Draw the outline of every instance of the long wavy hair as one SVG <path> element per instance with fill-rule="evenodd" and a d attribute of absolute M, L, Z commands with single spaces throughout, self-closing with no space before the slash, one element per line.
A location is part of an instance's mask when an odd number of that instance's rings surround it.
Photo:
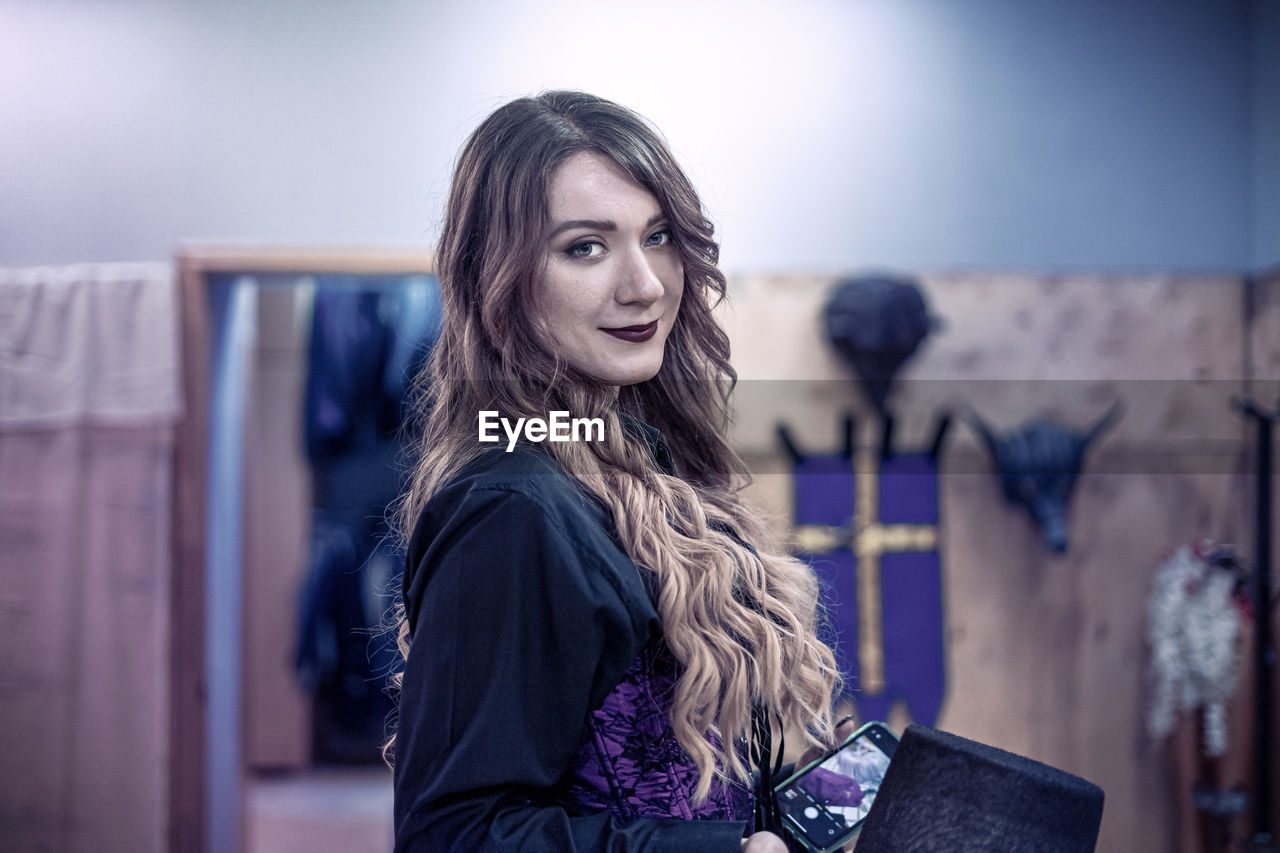
<path fill-rule="evenodd" d="M 810 569 L 795 559 L 745 548 L 739 540 L 763 542 L 762 525 L 741 503 L 738 491 L 749 482 L 745 467 L 727 444 L 728 398 L 737 376 L 729 364 L 729 341 L 711 312 L 726 290 L 711 226 L 695 190 L 658 134 L 638 115 L 612 102 L 582 93 L 557 91 L 509 102 L 490 115 L 472 134 L 458 158 L 436 261 L 442 292 L 443 330 L 417 386 L 416 461 L 407 493 L 394 511 L 395 530 L 405 542 L 426 502 L 479 453 L 477 412 L 494 409 L 507 418 L 532 417 L 559 410 L 605 419 L 605 441 L 537 444 L 611 513 L 621 545 L 642 571 L 653 573 L 665 641 L 681 667 L 672 703 L 672 730 L 701 773 L 695 797 L 705 798 L 717 773 L 746 781 L 750 773 L 736 745 L 749 736 L 757 707 L 778 724 L 824 746 L 832 740 L 832 698 L 839 677 L 832 653 L 816 636 L 820 590 Z M 657 376 L 617 392 L 573 368 L 552 348 L 535 306 L 535 289 L 546 257 L 547 187 L 556 168 L 579 151 L 606 156 L 655 197 L 666 217 L 685 272 L 682 301 Z M 675 477 L 658 470 L 645 443 L 622 426 L 630 415 L 661 429 L 672 451 Z M 407 656 L 412 631 L 401 613 L 397 644 Z"/>

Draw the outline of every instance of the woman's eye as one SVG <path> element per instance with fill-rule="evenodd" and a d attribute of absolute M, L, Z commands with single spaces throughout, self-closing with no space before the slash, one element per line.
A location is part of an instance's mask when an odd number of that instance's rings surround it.
<path fill-rule="evenodd" d="M 648 244 L 652 246 L 659 246 L 669 244 L 672 238 L 671 233 L 669 229 L 663 229 L 651 235 L 648 239 Z"/>
<path fill-rule="evenodd" d="M 569 256 L 579 258 L 588 258 L 595 257 L 602 253 L 604 249 L 603 245 L 597 241 L 584 241 L 574 244 L 566 250 Z"/>

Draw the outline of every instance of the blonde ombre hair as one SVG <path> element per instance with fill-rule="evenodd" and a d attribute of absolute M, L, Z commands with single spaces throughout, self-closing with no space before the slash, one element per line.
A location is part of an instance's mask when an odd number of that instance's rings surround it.
<path fill-rule="evenodd" d="M 396 528 L 405 541 L 427 501 L 483 450 L 477 440 L 476 413 L 491 409 L 512 420 L 561 410 L 605 420 L 605 441 L 538 444 L 611 513 L 621 545 L 638 566 L 654 575 L 665 642 L 681 666 L 672 706 L 672 730 L 701 773 L 695 797 L 704 799 L 717 772 L 745 781 L 750 773 L 736 745 L 750 736 L 755 708 L 786 729 L 803 731 L 814 744 L 828 745 L 832 738 L 832 699 L 839 677 L 832 653 L 816 634 L 820 591 L 811 569 L 793 558 L 754 551 L 739 541 L 763 542 L 763 529 L 737 494 L 750 477 L 727 443 L 728 396 L 737 377 L 729 363 L 729 341 L 711 313 L 726 291 L 713 229 L 690 182 L 656 132 L 635 113 L 603 99 L 576 92 L 551 92 L 510 102 L 490 115 L 469 138 L 458 159 L 437 256 L 444 327 L 418 385 L 417 459 L 409 490 L 395 511 Z M 685 283 L 681 307 L 667 341 L 662 367 L 654 379 L 614 391 L 577 371 L 542 342 L 551 340 L 534 309 L 534 289 L 546 254 L 547 188 L 556 167 L 579 151 L 609 157 L 659 201 L 684 265 Z M 630 415 L 660 429 L 671 447 L 675 477 L 657 470 L 646 443 L 623 426 Z M 399 648 L 407 656 L 411 630 L 400 615 Z"/>

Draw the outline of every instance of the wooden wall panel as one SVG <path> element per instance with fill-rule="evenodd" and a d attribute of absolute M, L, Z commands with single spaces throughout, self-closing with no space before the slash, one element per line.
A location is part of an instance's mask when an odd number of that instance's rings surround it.
<path fill-rule="evenodd" d="M 1101 784 L 1107 795 L 1099 851 L 1172 850 L 1193 827 L 1178 828 L 1185 813 L 1186 783 L 1177 773 L 1178 746 L 1153 741 L 1144 729 L 1149 692 L 1146 606 L 1154 573 L 1174 548 L 1202 535 L 1237 543 L 1246 554 L 1253 544 L 1245 430 L 1229 404 L 1245 373 L 1242 283 L 1230 277 L 966 275 L 925 275 L 921 284 L 942 326 L 916 355 L 893 398 L 900 439 L 911 446 L 929 438 L 937 411 L 975 406 L 995 427 L 1009 430 L 1038 415 L 1085 427 L 1123 398 L 1125 417 L 1092 451 L 1072 502 L 1069 552 L 1049 555 L 1022 509 L 1006 506 L 974 430 L 961 423 L 952 428 L 941 480 L 948 689 L 938 727 L 1050 763 Z M 862 441 L 875 441 L 875 430 L 858 389 L 825 340 L 819 317 L 832 276 L 751 276 L 731 281 L 731 308 L 723 312 L 741 377 L 735 440 L 758 477 L 752 493 L 774 516 L 774 533 L 783 536 L 792 497 L 788 464 L 774 443 L 773 424 L 785 419 L 804 446 L 819 452 L 837 447 L 840 412 L 854 409 L 864 421 Z M 1249 708 L 1239 701 L 1230 710 L 1236 727 Z"/>

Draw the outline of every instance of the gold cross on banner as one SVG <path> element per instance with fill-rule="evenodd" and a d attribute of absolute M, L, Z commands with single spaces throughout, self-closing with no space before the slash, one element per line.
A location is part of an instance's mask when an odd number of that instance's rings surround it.
<path fill-rule="evenodd" d="M 848 545 L 855 555 L 858 604 L 858 658 L 861 689 L 874 696 L 886 687 L 882 594 L 881 557 L 885 553 L 925 552 L 938 549 L 938 524 L 884 524 L 879 521 L 879 451 L 873 447 L 861 447 L 855 451 L 853 463 L 855 504 L 851 526 L 794 525 L 792 544 L 794 551 L 810 554 L 820 554 Z"/>

